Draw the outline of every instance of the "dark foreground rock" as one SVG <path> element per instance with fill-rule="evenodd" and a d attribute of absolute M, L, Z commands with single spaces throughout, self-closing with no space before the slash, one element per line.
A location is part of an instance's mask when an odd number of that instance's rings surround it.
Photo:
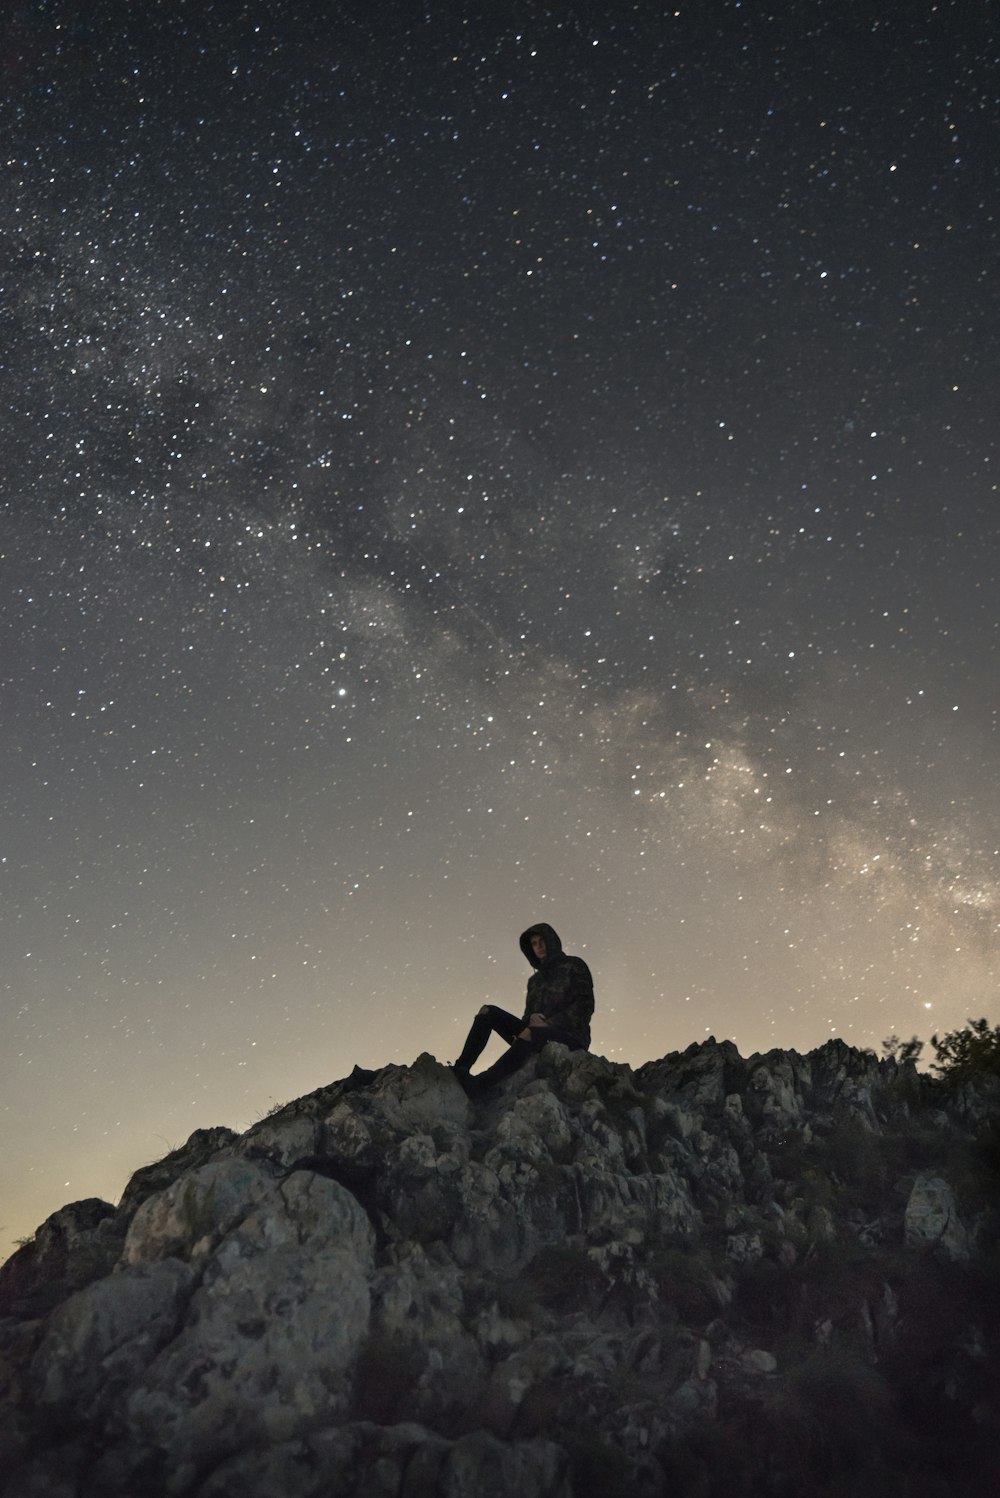
<path fill-rule="evenodd" d="M 732 1045 L 711 1040 L 635 1070 L 552 1045 L 487 1105 L 473 1107 L 449 1070 L 425 1054 L 411 1066 L 361 1072 L 283 1107 L 241 1136 L 211 1128 L 130 1180 L 118 1208 L 93 1200 L 63 1207 L 0 1269 L 0 1493 L 9 1498 L 538 1498 L 630 1495 L 953 1498 L 992 1491 L 1000 1423 L 999 1080 L 984 1079 L 958 1090 L 834 1041 L 806 1056 L 777 1051 L 743 1060 Z"/>

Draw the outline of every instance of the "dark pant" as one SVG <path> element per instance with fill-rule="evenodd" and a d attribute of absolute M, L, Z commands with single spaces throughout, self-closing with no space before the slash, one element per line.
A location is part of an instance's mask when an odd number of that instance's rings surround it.
<path fill-rule="evenodd" d="M 496 1006 L 488 1005 L 485 1013 L 475 1016 L 463 1050 L 455 1065 L 458 1070 L 467 1072 L 482 1053 L 492 1032 L 499 1034 L 510 1046 L 510 1051 L 475 1079 L 480 1086 L 492 1086 L 514 1073 L 549 1041 L 557 1041 L 573 1049 L 583 1049 L 582 1042 L 571 1032 L 554 1025 L 530 1028 L 530 1040 L 523 1040 L 518 1037 L 527 1026 L 524 1020 Z"/>

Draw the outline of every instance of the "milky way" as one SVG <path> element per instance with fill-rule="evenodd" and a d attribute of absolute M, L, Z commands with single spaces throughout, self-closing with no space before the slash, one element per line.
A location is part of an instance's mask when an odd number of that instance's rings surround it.
<path fill-rule="evenodd" d="M 714 1033 L 749 1051 L 946 1030 L 991 1009 L 1000 900 L 997 782 L 997 53 L 986 5 L 822 3 L 477 7 L 67 3 L 24 7 L 0 23 L 4 52 L 2 618 L 3 1237 L 6 1244 L 69 1198 L 118 1195 L 130 1171 L 210 1123 L 235 1126 L 352 1068 L 456 1054 L 476 1005 L 519 1006 L 528 974 L 516 938 L 531 920 L 548 919 L 596 974 L 595 1050 L 635 1064 Z"/>

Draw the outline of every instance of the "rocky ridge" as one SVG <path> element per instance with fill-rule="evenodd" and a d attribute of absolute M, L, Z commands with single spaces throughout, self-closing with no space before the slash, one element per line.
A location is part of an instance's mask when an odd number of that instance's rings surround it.
<path fill-rule="evenodd" d="M 353 1075 L 279 1109 L 241 1135 L 214 1127 L 132 1177 L 117 1208 L 95 1199 L 64 1206 L 0 1269 L 0 1493 L 6 1498 L 391 1498 L 695 1494 L 854 1495 L 942 1498 L 989 1491 L 1000 1424 L 998 1411 L 1000 1078 L 980 1078 L 957 1089 L 834 1040 L 805 1056 L 783 1050 L 743 1059 L 731 1043 L 709 1040 L 636 1069 L 551 1044 L 487 1104 L 472 1107 L 450 1070 L 431 1058 Z"/>

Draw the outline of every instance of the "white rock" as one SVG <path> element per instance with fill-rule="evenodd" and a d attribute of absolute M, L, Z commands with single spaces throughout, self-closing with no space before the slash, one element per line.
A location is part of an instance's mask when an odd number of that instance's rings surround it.
<path fill-rule="evenodd" d="M 968 1258 L 970 1248 L 969 1235 L 958 1214 L 950 1186 L 942 1177 L 921 1173 L 914 1181 L 905 1210 L 905 1238 L 909 1246 L 929 1245 L 941 1246 L 952 1260 Z"/>

